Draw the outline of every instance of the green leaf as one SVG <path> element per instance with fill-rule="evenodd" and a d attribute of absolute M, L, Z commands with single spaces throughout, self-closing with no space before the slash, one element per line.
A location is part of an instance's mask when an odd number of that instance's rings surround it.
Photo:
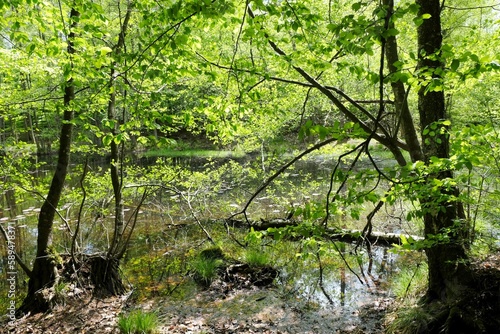
<path fill-rule="evenodd" d="M 465 161 L 464 164 L 467 168 L 470 172 L 473 168 L 472 162 L 470 161 Z"/>
<path fill-rule="evenodd" d="M 99 49 L 100 56 L 101 55 L 107 55 L 107 54 L 112 52 L 112 49 L 110 47 L 104 46 Z"/>
<path fill-rule="evenodd" d="M 107 134 L 103 137 L 102 141 L 104 146 L 109 146 L 111 143 L 113 139 L 113 135 L 111 134 Z"/>
<path fill-rule="evenodd" d="M 456 71 L 458 68 L 460 64 L 460 60 L 458 59 L 453 59 L 452 64 L 451 62 L 450 67 L 452 71 Z"/>
<path fill-rule="evenodd" d="M 36 47 L 36 44 L 32 43 L 28 45 L 27 49 L 27 53 L 30 55 L 32 55 Z"/>

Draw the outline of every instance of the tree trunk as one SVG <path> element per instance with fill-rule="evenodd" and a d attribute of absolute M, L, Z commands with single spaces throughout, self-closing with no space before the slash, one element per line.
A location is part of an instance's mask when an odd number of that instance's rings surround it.
<path fill-rule="evenodd" d="M 463 211 L 460 204 L 456 199 L 459 189 L 442 187 L 437 191 L 431 192 L 432 185 L 435 180 L 444 180 L 453 176 L 451 171 L 445 170 L 428 177 L 427 181 L 429 194 L 421 199 L 421 205 L 424 215 L 424 227 L 426 238 L 432 242 L 431 246 L 426 250 L 429 270 L 427 298 L 431 301 L 436 299 L 446 302 L 452 301 L 460 296 L 470 279 L 466 264 L 467 258 L 461 237 L 456 224 L 463 216 Z M 427 131 L 431 125 L 446 119 L 444 93 L 442 89 L 433 89 L 431 85 L 440 82 L 442 78 L 441 71 L 444 67 L 439 54 L 442 44 L 439 0 L 416 0 L 420 6 L 419 15 L 430 14 L 430 18 L 424 20 L 418 29 L 418 51 L 419 56 L 418 67 L 421 77 L 424 82 L 418 92 L 418 105 L 422 135 L 424 161 L 429 165 L 432 157 L 443 158 L 449 158 L 449 139 L 447 133 L 441 134 L 437 131 Z M 437 235 L 445 236 L 448 240 L 431 239 Z"/>
<path fill-rule="evenodd" d="M 120 276 L 119 259 L 115 258 L 108 258 L 104 256 L 96 256 L 89 259 L 91 272 L 91 280 L 96 290 L 105 294 L 118 295 L 125 293 L 126 289 Z"/>
<path fill-rule="evenodd" d="M 110 259 L 116 257 L 116 255 L 122 253 L 123 239 L 123 233 L 125 232 L 124 215 L 124 206 L 122 196 L 122 191 L 123 175 L 122 175 L 120 147 L 123 143 L 118 144 L 115 140 L 115 136 L 119 134 L 119 120 L 117 119 L 116 104 L 116 88 L 114 84 L 116 71 L 115 69 L 116 63 L 114 62 L 111 67 L 109 83 L 110 92 L 107 111 L 109 120 L 114 121 L 114 127 L 111 131 L 113 138 L 110 144 L 111 158 L 110 169 L 110 173 L 115 201 L 115 217 L 113 239 L 109 249 L 107 257 Z M 125 45 L 125 39 L 132 10 L 131 3 L 128 3 L 126 15 L 122 24 L 117 44 L 114 48 L 114 52 L 115 56 L 119 56 Z"/>
<path fill-rule="evenodd" d="M 57 274 L 55 263 L 50 253 L 50 249 L 52 245 L 52 228 L 55 215 L 63 189 L 69 164 L 73 125 L 72 124 L 74 112 L 71 104 L 75 97 L 73 78 L 67 80 L 64 90 L 64 110 L 63 119 L 60 136 L 60 142 L 57 165 L 51 183 L 47 196 L 41 208 L 38 220 L 37 250 L 31 277 L 28 284 L 28 292 L 18 313 L 37 312 L 42 312 L 47 310 L 50 306 L 49 301 L 45 300 L 36 294 L 44 288 L 52 286 L 56 278 Z M 70 55 L 75 53 L 73 42 L 75 35 L 73 30 L 76 26 L 76 19 L 79 15 L 78 11 L 71 9 L 70 17 L 71 25 L 71 29 L 68 38 L 68 46 L 67 50 Z"/>
<path fill-rule="evenodd" d="M 399 80 L 395 82 L 391 81 L 391 84 L 395 100 L 395 105 L 397 117 L 396 131 L 400 130 L 406 141 L 412 162 L 423 160 L 423 156 L 417 133 L 412 116 L 407 103 L 407 93 L 404 84 Z M 390 73 L 396 73 L 400 71 L 394 64 L 399 61 L 398 46 L 396 36 L 391 35 L 386 38 L 385 50 L 385 54 L 387 62 L 387 66 Z M 392 16 L 394 9 L 394 0 L 383 0 L 383 4 L 389 12 L 389 18 L 388 29 L 394 28 L 394 22 Z"/>

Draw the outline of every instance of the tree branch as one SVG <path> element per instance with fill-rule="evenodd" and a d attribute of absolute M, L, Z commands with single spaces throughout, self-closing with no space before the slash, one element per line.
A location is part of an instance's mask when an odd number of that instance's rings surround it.
<path fill-rule="evenodd" d="M 497 3 L 497 4 L 481 6 L 467 7 L 457 7 L 444 5 L 443 8 L 445 8 L 455 10 L 470 10 L 485 9 L 489 8 L 494 10 L 496 11 L 500 11 L 500 8 L 496 8 L 500 6 L 500 3 Z"/>
<path fill-rule="evenodd" d="M 239 214 L 244 214 L 247 222 L 250 223 L 246 215 L 246 211 L 250 205 L 257 196 L 263 190 L 275 179 L 294 163 L 313 151 L 318 149 L 331 143 L 337 140 L 336 138 L 330 138 L 317 144 L 302 152 L 284 165 L 264 182 L 254 193 L 247 202 L 243 209 L 241 211 L 232 215 L 227 219 L 230 219 Z"/>
<path fill-rule="evenodd" d="M 272 76 L 252 70 L 232 68 L 227 66 L 221 65 L 211 61 L 199 53 L 195 53 L 201 58 L 208 63 L 218 68 L 227 70 L 243 72 L 261 76 L 271 80 L 300 86 L 310 88 L 319 88 L 315 84 L 289 79 Z M 339 95 L 370 119 L 373 123 L 377 119 L 365 108 L 360 104 L 367 103 L 380 103 L 380 100 L 372 101 L 363 100 L 359 101 L 355 100 L 341 90 L 333 86 L 325 85 L 320 86 L 326 90 L 331 91 Z M 391 141 L 399 148 L 407 151 L 409 149 L 407 143 L 404 142 L 397 138 L 391 138 Z M 361 122 L 357 116 L 349 112 L 354 117 L 353 121 L 357 123 Z M 327 97 L 331 100 L 330 96 L 331 96 L 342 104 L 342 102 L 333 96 L 331 92 L 328 92 Z M 373 138 L 380 142 L 381 138 L 385 138 L 375 134 Z M 349 110 L 344 105 L 341 110 L 344 114 L 344 109 Z M 371 133 L 372 131 L 369 127 L 367 132 Z M 388 146 L 383 142 L 381 142 L 383 145 Z M 392 101 L 387 101 L 392 103 Z"/>
<path fill-rule="evenodd" d="M 15 257 L 16 261 L 30 279 L 34 278 L 33 277 L 32 272 L 26 265 L 22 260 L 15 250 L 13 250 L 13 253 Z M 10 239 L 7 234 L 7 233 L 2 225 L 0 223 L 0 230 L 7 244 L 8 244 Z"/>

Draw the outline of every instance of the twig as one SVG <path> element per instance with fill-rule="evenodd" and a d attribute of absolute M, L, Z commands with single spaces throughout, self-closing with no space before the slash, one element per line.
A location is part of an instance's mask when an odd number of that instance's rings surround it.
<path fill-rule="evenodd" d="M 55 212 L 63 222 L 68 229 L 68 231 L 72 236 L 72 232 L 68 222 L 56 208 L 50 203 L 49 203 L 54 210 Z M 27 189 L 21 185 L 19 184 L 17 184 L 17 186 L 27 192 L 32 193 L 38 196 L 44 201 L 46 201 L 46 197 L 44 196 L 40 193 L 34 190 L 31 190 Z"/>
<path fill-rule="evenodd" d="M 15 257 L 16 261 L 30 279 L 34 278 L 33 277 L 32 272 L 26 265 L 22 260 L 15 250 L 14 248 L 12 251 Z M 0 230 L 4 237 L 7 244 L 8 245 L 10 239 L 7 234 L 7 233 L 2 225 L 0 223 Z"/>
<path fill-rule="evenodd" d="M 318 283 L 320 288 L 325 296 L 329 302 L 329 303 L 333 305 L 334 303 L 333 299 L 331 297 L 327 292 L 324 286 L 323 281 L 323 268 L 320 256 L 320 253 L 319 248 L 316 253 L 316 257 L 318 262 L 319 268 L 319 274 Z"/>
<path fill-rule="evenodd" d="M 337 140 L 336 138 L 330 138 L 323 141 L 302 152 L 284 165 L 264 182 L 253 194 L 247 202 L 243 209 L 241 211 L 232 215 L 227 219 L 230 219 L 237 215 L 244 214 L 247 223 L 249 223 L 248 216 L 247 218 L 246 212 L 248 208 L 253 201 L 258 195 L 262 191 L 275 179 L 285 171 L 289 167 L 294 163 L 313 151 L 318 149 L 333 142 Z"/>
<path fill-rule="evenodd" d="M 144 190 L 143 194 L 139 203 L 136 207 L 132 215 L 134 218 L 132 225 L 125 241 L 123 244 L 122 248 L 118 254 L 116 255 L 117 259 L 121 259 L 127 249 L 131 237 L 136 225 L 138 219 L 138 215 L 141 207 L 147 197 L 147 192 L 148 188 L 146 187 Z M 125 225 L 125 229 L 128 227 L 130 220 L 129 218 L 129 222 Z"/>
<path fill-rule="evenodd" d="M 215 245 L 215 242 L 208 231 L 205 228 L 201 222 L 196 215 L 193 208 L 191 204 L 191 196 L 188 192 L 187 198 L 183 192 L 179 192 L 179 193 L 186 202 L 187 203 L 190 210 L 190 212 L 197 224 L 202 230 L 210 242 Z M 197 191 L 193 194 L 196 196 Z"/>
<path fill-rule="evenodd" d="M 333 188 L 334 178 L 340 164 L 342 158 L 353 153 L 358 150 L 359 151 L 353 162 L 351 164 L 349 168 L 347 173 L 349 173 L 354 167 L 360 156 L 363 151 L 358 149 L 365 145 L 366 141 L 364 141 L 358 145 L 354 148 L 345 153 L 344 153 L 337 158 L 337 162 L 331 174 L 330 179 L 330 183 L 326 198 L 325 218 L 323 220 L 322 225 L 326 227 L 330 213 L 329 210 L 330 199 Z M 346 177 L 338 188 L 332 201 L 332 203 L 334 202 L 336 197 L 347 182 L 348 177 Z"/>
<path fill-rule="evenodd" d="M 82 194 L 83 194 L 78 214 L 77 223 L 75 230 L 72 237 L 71 252 L 71 257 L 73 261 L 73 263 L 77 263 L 74 255 L 76 248 L 76 241 L 79 231 L 81 223 L 81 219 L 84 205 L 86 200 L 87 193 L 85 188 L 84 185 L 84 180 L 87 174 L 88 170 L 88 159 L 86 159 L 82 175 L 79 182 L 82 190 Z"/>

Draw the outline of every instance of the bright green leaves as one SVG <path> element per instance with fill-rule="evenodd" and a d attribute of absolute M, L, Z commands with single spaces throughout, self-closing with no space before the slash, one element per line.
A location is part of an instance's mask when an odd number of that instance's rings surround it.
<path fill-rule="evenodd" d="M 452 146 L 449 158 L 440 158 L 432 156 L 427 164 L 421 161 L 409 164 L 403 168 L 395 168 L 394 176 L 398 177 L 393 184 L 391 191 L 386 194 L 385 200 L 389 203 L 393 203 L 402 197 L 410 201 L 420 201 L 420 205 L 407 212 L 406 220 L 419 220 L 426 214 L 433 214 L 444 213 L 447 207 L 452 203 L 459 201 L 467 205 L 474 206 L 485 196 L 489 202 L 496 195 L 484 193 L 484 186 L 485 178 L 489 178 L 492 183 L 496 183 L 496 176 L 500 170 L 494 167 L 500 156 L 500 150 L 498 146 L 498 137 L 492 125 L 470 125 L 451 133 Z M 427 129 L 426 135 L 437 136 L 439 132 L 449 131 L 442 129 L 443 125 L 448 128 L 450 121 L 443 121 Z M 469 190 L 463 191 L 457 196 L 456 188 Z M 446 242 L 446 240 L 433 240 L 437 242 Z"/>
<path fill-rule="evenodd" d="M 102 139 L 103 145 L 105 146 L 109 146 L 113 142 L 118 145 L 119 145 L 126 141 L 130 140 L 130 137 L 125 133 L 121 133 L 114 135 L 110 133 L 107 133 Z"/>
<path fill-rule="evenodd" d="M 358 11 L 364 4 L 363 2 L 355 2 L 357 3 L 353 3 L 351 6 L 352 10 L 354 11 Z"/>
<path fill-rule="evenodd" d="M 371 19 L 363 15 L 358 16 L 352 15 L 346 15 L 338 23 L 330 23 L 326 26 L 335 37 L 335 44 L 338 49 L 342 49 L 349 54 L 356 55 L 373 54 L 372 50 L 379 36 L 382 32 L 382 26 L 374 25 Z"/>
<path fill-rule="evenodd" d="M 483 169 L 496 164 L 496 162 L 500 157 L 500 147 L 497 142 L 498 140 L 498 135 L 495 129 L 491 124 L 485 125 L 475 125 L 471 124 L 466 127 L 459 129 L 452 133 L 452 151 L 454 159 L 456 159 L 456 169 L 459 170 L 465 167 L 468 171 L 472 171 L 473 168 Z"/>
<path fill-rule="evenodd" d="M 311 202 L 307 201 L 302 207 L 297 207 L 294 213 L 294 217 L 298 217 L 308 222 L 312 222 L 324 217 L 325 211 L 324 204 L 320 202 Z"/>
<path fill-rule="evenodd" d="M 488 56 L 481 57 L 481 58 L 477 55 L 468 51 L 460 55 L 460 57 L 452 59 L 452 60 L 449 66 L 452 73 L 456 73 L 458 79 L 462 82 L 469 78 L 478 78 L 482 74 L 486 73 L 493 70 L 498 70 L 500 69 L 497 63 Z M 461 71 L 458 70 L 460 65 Z"/>
<path fill-rule="evenodd" d="M 426 13 L 420 16 L 415 17 L 413 20 L 413 21 L 417 27 L 423 24 L 424 20 L 428 19 L 432 16 L 431 15 Z"/>
<path fill-rule="evenodd" d="M 438 144 L 442 144 L 443 136 L 448 136 L 447 128 L 451 125 L 451 120 L 442 120 L 444 121 L 433 122 L 422 131 L 422 136 L 425 144 L 430 145 L 432 141 Z"/>
<path fill-rule="evenodd" d="M 103 46 L 99 48 L 98 51 L 99 56 L 105 56 L 113 51 L 110 47 L 106 46 Z"/>
<path fill-rule="evenodd" d="M 324 233 L 324 229 L 322 226 L 309 222 L 305 222 L 298 225 L 293 225 L 282 228 L 270 228 L 260 234 L 272 236 L 276 240 L 281 240 L 285 238 L 296 238 L 300 237 L 302 239 L 312 240 L 318 238 L 322 238 Z"/>

